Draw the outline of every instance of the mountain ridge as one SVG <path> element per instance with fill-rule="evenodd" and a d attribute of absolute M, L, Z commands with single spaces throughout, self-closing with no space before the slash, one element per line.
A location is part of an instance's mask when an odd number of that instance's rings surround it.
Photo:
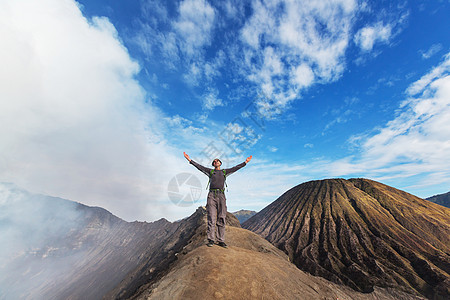
<path fill-rule="evenodd" d="M 300 184 L 287 191 L 277 199 L 244 223 L 242 227 L 259 234 L 288 254 L 291 260 L 301 269 L 335 282 L 345 284 L 359 291 L 370 292 L 375 286 L 392 287 L 414 294 L 421 294 L 431 298 L 450 295 L 450 281 L 448 275 L 450 271 L 450 214 L 448 208 L 444 214 L 441 206 L 429 202 L 404 192 L 374 181 L 361 179 L 332 179 L 312 181 Z"/>
<path fill-rule="evenodd" d="M 177 255 L 177 259 L 171 264 L 161 277 L 156 280 L 143 285 L 129 299 L 278 299 L 370 299 L 376 300 L 401 299 L 424 299 L 421 297 L 412 295 L 391 289 L 376 288 L 372 293 L 364 294 L 353 290 L 349 288 L 303 272 L 290 262 L 288 256 L 258 235 L 237 226 L 226 226 L 227 250 L 216 245 L 210 248 L 205 245 L 206 233 L 206 210 L 201 206 L 191 217 L 198 218 L 200 227 Z M 104 299 L 113 299 L 116 297 L 110 294 Z"/>
<path fill-rule="evenodd" d="M 241 209 L 241 210 L 233 212 L 232 213 L 233 215 L 237 217 L 237 218 L 241 224 L 245 222 L 248 219 L 257 213 L 256 211 L 248 210 Z"/>
<path fill-rule="evenodd" d="M 450 192 L 448 192 L 446 193 L 434 195 L 430 197 L 426 198 L 426 200 L 430 201 L 437 204 L 450 208 Z"/>

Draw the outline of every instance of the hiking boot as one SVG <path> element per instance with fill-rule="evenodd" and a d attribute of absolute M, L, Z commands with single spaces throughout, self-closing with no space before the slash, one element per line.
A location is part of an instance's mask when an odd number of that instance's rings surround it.
<path fill-rule="evenodd" d="M 227 244 L 224 242 L 219 242 L 218 245 L 224 248 L 228 248 Z"/>
<path fill-rule="evenodd" d="M 207 246 L 210 247 L 212 247 L 214 245 L 214 241 L 213 241 L 209 239 L 208 240 Z"/>

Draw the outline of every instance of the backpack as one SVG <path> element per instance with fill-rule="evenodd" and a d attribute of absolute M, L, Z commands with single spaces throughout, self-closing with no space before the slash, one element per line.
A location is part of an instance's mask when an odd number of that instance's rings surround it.
<path fill-rule="evenodd" d="M 211 178 L 215 170 L 216 169 L 211 169 L 208 183 L 206 188 L 208 191 L 208 188 L 210 184 Z M 226 170 L 224 169 L 222 170 L 225 178 L 225 186 L 227 189 L 226 176 Z M 228 189 L 227 190 L 228 192 Z"/>

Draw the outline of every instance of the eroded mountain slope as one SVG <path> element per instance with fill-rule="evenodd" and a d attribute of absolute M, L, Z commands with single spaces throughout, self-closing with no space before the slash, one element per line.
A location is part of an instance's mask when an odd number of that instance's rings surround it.
<path fill-rule="evenodd" d="M 289 190 L 268 206 L 244 223 L 243 227 L 256 232 L 284 251 L 299 268 L 337 283 L 343 283 L 361 292 L 371 292 L 375 286 L 395 288 L 413 294 L 421 294 L 431 298 L 449 299 L 450 295 L 450 242 L 450 210 L 407 193 L 368 179 L 330 179 L 304 183 Z"/>

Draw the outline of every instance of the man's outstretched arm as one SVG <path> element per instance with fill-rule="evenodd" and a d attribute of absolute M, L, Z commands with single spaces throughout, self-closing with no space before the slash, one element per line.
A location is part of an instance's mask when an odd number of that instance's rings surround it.
<path fill-rule="evenodd" d="M 226 175 L 228 175 L 235 172 L 246 165 L 252 158 L 252 155 L 250 156 L 245 160 L 246 161 L 233 167 L 228 169 L 225 169 L 226 173 Z"/>
<path fill-rule="evenodd" d="M 184 152 L 183 153 L 184 155 L 187 160 L 199 170 L 204 173 L 208 176 L 210 176 L 210 173 L 211 169 L 205 167 L 199 164 L 191 159 L 190 159 L 189 155 Z"/>

